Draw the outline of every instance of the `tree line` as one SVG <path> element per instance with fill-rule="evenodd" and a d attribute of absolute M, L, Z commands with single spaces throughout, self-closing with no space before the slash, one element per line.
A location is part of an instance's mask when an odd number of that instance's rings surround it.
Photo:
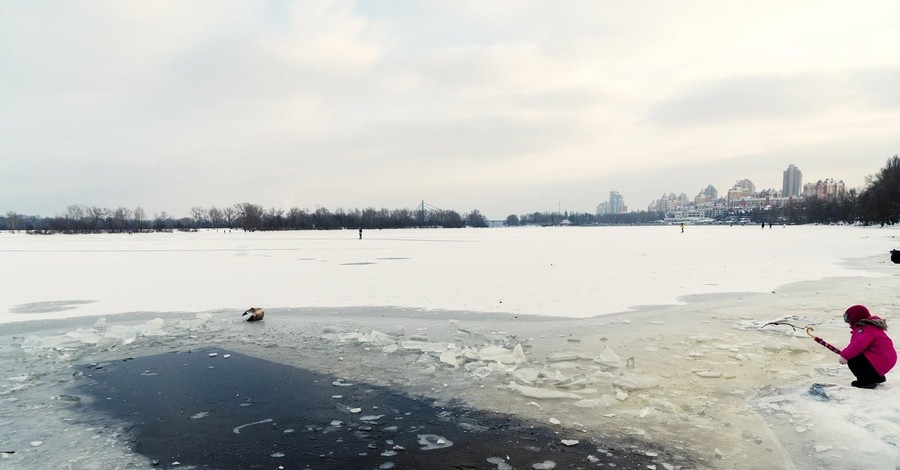
<path fill-rule="evenodd" d="M 279 209 L 265 209 L 258 204 L 240 203 L 232 206 L 207 208 L 196 206 L 191 209 L 190 217 L 174 218 L 163 212 L 149 217 L 141 207 L 109 209 L 91 206 L 70 205 L 62 215 L 47 217 L 21 215 L 11 211 L 0 219 L 0 230 L 23 230 L 41 233 L 135 232 L 209 229 L 284 230 L 378 229 L 436 227 L 454 228 L 467 227 L 488 227 L 488 220 L 477 210 L 462 214 L 452 210 L 426 209 L 423 202 L 422 210 L 373 208 L 330 211 L 323 207 L 311 212 L 297 207 L 286 211 Z M 866 186 L 861 192 L 849 191 L 843 198 L 834 200 L 808 199 L 794 202 L 785 207 L 740 212 L 722 217 L 748 219 L 754 223 L 818 224 L 859 223 L 866 225 L 892 225 L 900 222 L 900 157 L 894 155 L 879 172 L 866 178 Z M 505 221 L 506 226 L 531 225 L 556 225 L 566 220 L 575 225 L 642 225 L 658 223 L 665 219 L 665 213 L 643 211 L 620 214 L 595 215 L 590 213 L 542 212 L 508 216 Z"/>
<path fill-rule="evenodd" d="M 286 211 L 279 209 L 265 209 L 261 205 L 250 203 L 239 203 L 232 206 L 208 208 L 197 206 L 191 208 L 189 217 L 174 218 L 164 211 L 150 216 L 139 206 L 133 209 L 122 207 L 112 209 L 93 206 L 69 205 L 63 214 L 52 217 L 31 216 L 8 212 L 5 218 L 0 218 L 0 229 L 13 230 L 22 230 L 39 233 L 74 233 L 172 231 L 190 231 L 200 229 L 241 229 L 247 231 L 299 230 L 372 229 L 438 227 L 450 228 L 473 227 L 488 227 L 487 219 L 477 209 L 464 214 L 451 210 L 432 209 L 417 211 L 406 209 L 377 209 L 373 208 L 331 211 L 325 208 L 319 208 L 311 212 L 304 209 L 292 208 Z"/>

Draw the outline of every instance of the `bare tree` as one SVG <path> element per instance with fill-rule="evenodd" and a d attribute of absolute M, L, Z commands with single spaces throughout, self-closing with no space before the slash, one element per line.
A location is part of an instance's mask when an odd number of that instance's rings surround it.
<path fill-rule="evenodd" d="M 309 220 L 309 216 L 306 211 L 294 207 L 289 210 L 287 216 L 288 223 L 290 229 L 295 230 L 304 229 L 310 227 Z"/>
<path fill-rule="evenodd" d="M 254 231 L 260 229 L 262 225 L 264 214 L 264 210 L 262 206 L 250 203 L 238 203 L 234 207 L 241 226 L 246 231 Z"/>
<path fill-rule="evenodd" d="M 203 207 L 197 206 L 191 207 L 191 214 L 195 222 L 195 228 L 201 228 L 207 216 L 207 211 Z"/>
<path fill-rule="evenodd" d="M 86 210 L 87 216 L 89 220 L 90 230 L 93 231 L 100 231 L 100 221 L 105 218 L 108 211 L 107 209 L 93 206 Z"/>
<path fill-rule="evenodd" d="M 123 207 L 119 207 L 113 212 L 112 217 L 113 222 L 111 229 L 117 231 L 124 231 L 127 227 L 128 222 L 130 218 L 131 212 L 128 208 Z"/>
<path fill-rule="evenodd" d="M 71 221 L 73 231 L 84 231 L 83 223 L 84 213 L 84 209 L 79 205 L 68 205 L 66 216 L 67 220 Z"/>
<path fill-rule="evenodd" d="M 264 216 L 264 220 L 263 227 L 269 230 L 282 230 L 284 227 L 284 211 L 280 209 L 271 208 Z"/>
<path fill-rule="evenodd" d="M 229 206 L 223 209 L 222 210 L 223 217 L 227 226 L 229 229 L 233 228 L 233 224 L 235 219 L 236 213 L 235 209 Z"/>
<path fill-rule="evenodd" d="M 214 206 L 213 206 L 208 209 L 208 216 L 213 228 L 215 229 L 219 228 L 222 224 L 223 220 L 223 215 L 222 211 Z"/>
<path fill-rule="evenodd" d="M 164 210 L 160 213 L 155 215 L 154 225 L 154 229 L 158 231 L 163 231 L 167 229 L 167 225 L 169 221 L 169 216 Z"/>
<path fill-rule="evenodd" d="M 145 219 L 145 211 L 141 206 L 137 206 L 133 211 L 134 225 L 135 225 L 134 229 L 139 232 L 143 230 L 143 223 Z"/>
<path fill-rule="evenodd" d="M 7 219 L 7 225 L 14 233 L 16 230 L 17 226 L 16 221 L 17 223 L 17 214 L 13 211 L 8 211 L 6 215 Z"/>

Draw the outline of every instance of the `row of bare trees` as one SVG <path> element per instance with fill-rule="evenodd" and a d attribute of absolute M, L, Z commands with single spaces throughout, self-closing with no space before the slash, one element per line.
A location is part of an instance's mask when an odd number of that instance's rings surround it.
<path fill-rule="evenodd" d="M 0 229 L 32 231 L 42 233 L 67 233 L 130 232 L 212 229 L 242 229 L 246 231 L 340 229 L 345 228 L 358 229 L 437 227 L 457 228 L 466 226 L 487 227 L 487 220 L 477 209 L 463 215 L 451 210 L 442 210 L 376 209 L 372 208 L 330 211 L 323 207 L 311 212 L 304 209 L 292 208 L 286 211 L 274 208 L 266 209 L 257 204 L 240 203 L 232 206 L 220 207 L 208 207 L 196 206 L 191 208 L 190 217 L 174 218 L 164 211 L 149 217 L 141 206 L 132 209 L 121 207 L 110 209 L 93 206 L 71 205 L 61 214 L 54 217 L 27 216 L 11 211 L 7 213 L 5 218 L 0 218 Z"/>

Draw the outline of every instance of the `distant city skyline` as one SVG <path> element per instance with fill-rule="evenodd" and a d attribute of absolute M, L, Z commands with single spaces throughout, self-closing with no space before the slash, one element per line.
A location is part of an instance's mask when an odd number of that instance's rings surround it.
<path fill-rule="evenodd" d="M 793 162 L 808 180 L 835 178 L 856 189 L 900 150 L 900 41 L 895 22 L 900 16 L 900 2 L 705 2 L 489 2 L 464 0 L 449 2 L 312 0 L 303 2 L 138 1 L 78 2 L 47 0 L 0 3 L 0 210 L 47 216 L 62 214 L 68 205 L 142 208 L 149 214 L 189 215 L 191 208 L 253 203 L 268 208 L 414 208 L 422 199 L 437 207 L 465 212 L 477 209 L 491 219 L 537 211 L 591 212 L 613 190 L 621 193 L 630 209 L 640 209 L 665 192 L 695 194 L 711 184 L 723 194 L 735 180 L 749 179 L 759 188 L 782 188 L 782 170 Z"/>
<path fill-rule="evenodd" d="M 856 189 L 862 189 L 862 187 L 856 188 L 848 187 L 842 179 L 828 177 L 810 181 L 803 180 L 802 172 L 795 164 L 789 164 L 783 172 L 782 187 L 759 187 L 749 178 L 739 179 L 722 191 L 717 187 L 710 184 L 693 194 L 683 191 L 664 191 L 645 206 L 637 206 L 626 204 L 624 195 L 627 191 L 610 191 L 608 200 L 599 202 L 594 213 L 599 214 L 621 213 L 626 211 L 616 210 L 621 207 L 628 207 L 627 212 L 666 210 L 657 208 L 662 199 L 681 198 L 684 204 L 694 204 L 697 198 L 706 197 L 706 203 L 715 202 L 720 199 L 727 200 L 741 197 L 756 196 L 764 192 L 773 197 L 808 197 L 816 194 L 816 188 L 807 188 L 819 184 L 819 197 L 832 196 L 837 192 L 843 195 L 845 190 Z M 741 192 L 734 189 L 740 188 Z"/>

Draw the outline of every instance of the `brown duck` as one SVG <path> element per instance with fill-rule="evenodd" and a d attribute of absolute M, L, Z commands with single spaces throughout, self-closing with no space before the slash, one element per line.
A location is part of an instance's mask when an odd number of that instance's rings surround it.
<path fill-rule="evenodd" d="M 242 316 L 251 315 L 247 319 L 248 322 L 260 321 L 264 319 L 265 312 L 263 308 L 254 307 L 245 311 Z"/>

